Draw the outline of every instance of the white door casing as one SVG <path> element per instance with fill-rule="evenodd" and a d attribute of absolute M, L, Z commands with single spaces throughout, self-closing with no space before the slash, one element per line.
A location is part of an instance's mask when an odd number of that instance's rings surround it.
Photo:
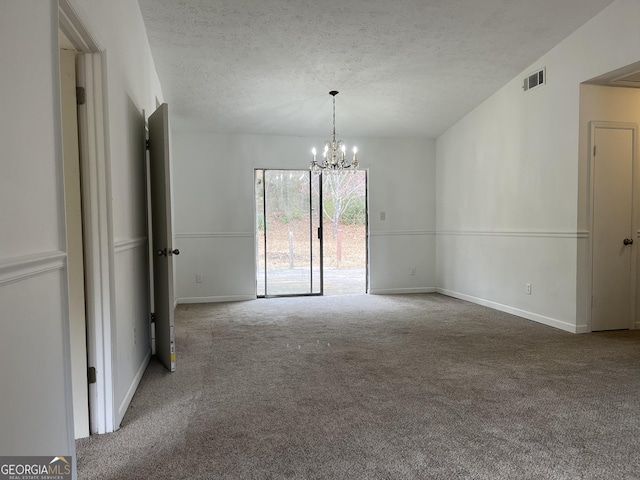
<path fill-rule="evenodd" d="M 112 337 L 115 307 L 113 225 L 110 196 L 111 189 L 110 164 L 106 146 L 107 136 L 103 92 L 103 59 L 100 53 L 79 53 L 77 57 L 78 67 L 77 85 L 85 88 L 86 103 L 78 107 L 78 122 L 79 126 L 85 262 L 85 285 L 87 325 L 87 342 L 88 366 L 95 368 L 96 382 L 89 385 L 90 428 L 92 435 L 116 431 L 116 409 L 114 395 Z"/>
<path fill-rule="evenodd" d="M 116 431 L 116 410 L 113 387 L 112 348 L 112 333 L 114 329 L 112 314 L 115 310 L 114 264 L 113 227 L 110 197 L 111 193 L 110 160 L 108 149 L 108 124 L 105 105 L 107 92 L 105 61 L 101 44 L 83 22 L 75 7 L 67 0 L 58 0 L 59 27 L 77 51 L 77 85 L 85 90 L 85 103 L 78 106 L 77 114 L 80 152 L 83 233 L 85 276 L 86 330 L 87 365 L 95 368 L 96 382 L 89 385 L 89 412 L 90 434 L 99 434 Z"/>

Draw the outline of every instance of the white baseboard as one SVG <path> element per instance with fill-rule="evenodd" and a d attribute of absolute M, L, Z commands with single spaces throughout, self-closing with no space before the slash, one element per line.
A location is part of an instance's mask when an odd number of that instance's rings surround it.
<path fill-rule="evenodd" d="M 436 293 L 436 287 L 419 287 L 417 288 L 404 288 L 382 289 L 370 289 L 369 293 L 375 295 L 400 294 L 408 294 L 431 293 Z"/>
<path fill-rule="evenodd" d="M 178 304 L 210 303 L 227 302 L 232 302 L 254 300 L 257 298 L 255 295 L 236 295 L 232 296 L 216 296 L 198 297 L 194 297 L 178 298 Z"/>
<path fill-rule="evenodd" d="M 584 333 L 590 331 L 583 329 L 587 327 L 583 325 L 575 326 L 570 323 L 510 306 L 504 305 L 499 303 L 465 294 L 437 287 L 436 291 L 441 294 L 467 301 L 517 316 L 572 333 Z"/>
<path fill-rule="evenodd" d="M 120 428 L 120 424 L 128 408 L 140 382 L 149 363 L 151 356 L 151 348 L 149 348 L 145 355 L 144 359 L 136 373 L 130 386 L 125 396 L 118 409 L 118 415 L 116 423 L 116 430 Z"/>

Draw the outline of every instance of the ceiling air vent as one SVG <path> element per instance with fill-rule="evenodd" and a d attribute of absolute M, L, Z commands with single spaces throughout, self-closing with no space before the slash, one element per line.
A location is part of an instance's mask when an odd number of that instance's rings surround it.
<path fill-rule="evenodd" d="M 546 68 L 542 68 L 542 69 L 536 72 L 531 74 L 524 78 L 523 87 L 525 92 L 541 86 L 546 84 Z"/>

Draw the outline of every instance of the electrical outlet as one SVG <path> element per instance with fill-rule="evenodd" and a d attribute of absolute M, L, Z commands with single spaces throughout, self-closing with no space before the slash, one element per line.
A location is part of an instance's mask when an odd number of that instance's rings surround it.
<path fill-rule="evenodd" d="M 532 288 L 530 283 L 527 283 L 526 286 L 526 294 L 529 294 L 529 296 L 532 292 L 531 288 Z"/>
<path fill-rule="evenodd" d="M 381 221 L 385 221 L 386 219 L 386 212 L 380 212 L 380 219 Z"/>
<path fill-rule="evenodd" d="M 196 283 L 203 283 L 203 275 L 201 274 L 196 274 Z"/>

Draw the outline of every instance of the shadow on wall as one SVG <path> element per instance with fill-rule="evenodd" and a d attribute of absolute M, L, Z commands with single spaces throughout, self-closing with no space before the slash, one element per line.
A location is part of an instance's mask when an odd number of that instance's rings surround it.
<path fill-rule="evenodd" d="M 128 135 L 127 150 L 128 158 L 132 159 L 128 186 L 131 210 L 129 218 L 130 220 L 129 230 L 133 236 L 146 236 L 146 173 L 145 150 L 145 126 L 143 113 L 129 96 L 127 96 L 127 114 L 126 116 L 127 126 L 125 130 Z M 154 112 L 144 112 L 147 116 Z"/>

